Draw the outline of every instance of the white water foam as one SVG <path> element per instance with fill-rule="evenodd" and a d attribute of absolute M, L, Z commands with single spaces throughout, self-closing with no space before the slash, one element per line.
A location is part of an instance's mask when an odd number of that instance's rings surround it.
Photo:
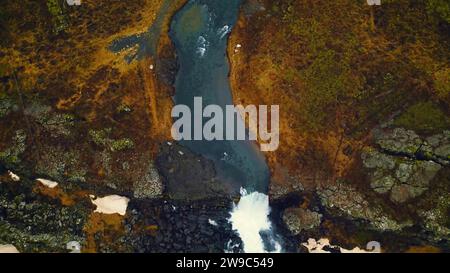
<path fill-rule="evenodd" d="M 271 227 L 271 223 L 268 217 L 270 212 L 269 201 L 268 196 L 262 193 L 257 192 L 247 193 L 246 189 L 241 189 L 241 199 L 234 207 L 231 213 L 229 220 L 231 222 L 233 230 L 236 230 L 243 243 L 243 250 L 247 253 L 262 253 L 269 252 L 266 248 L 261 233 L 262 232 L 270 235 L 267 239 L 274 249 L 270 252 L 281 252 L 281 244 L 272 236 Z"/>

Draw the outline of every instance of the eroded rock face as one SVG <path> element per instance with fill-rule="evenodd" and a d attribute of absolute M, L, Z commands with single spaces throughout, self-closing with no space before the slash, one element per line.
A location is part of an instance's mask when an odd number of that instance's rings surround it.
<path fill-rule="evenodd" d="M 384 212 L 382 208 L 368 202 L 365 197 L 355 189 L 349 185 L 347 185 L 343 182 L 337 182 L 337 185 L 323 186 L 318 190 L 318 194 L 323 205 L 330 210 L 336 209 L 338 214 L 356 219 L 367 220 L 374 229 L 384 231 L 386 230 L 399 231 L 408 226 L 413 225 L 409 221 L 403 222 L 399 222 Z"/>
<path fill-rule="evenodd" d="M 301 231 L 305 230 L 309 230 L 315 228 L 319 226 L 321 222 L 322 215 L 316 212 L 311 211 L 307 209 L 299 208 L 289 208 L 284 211 L 283 216 L 283 220 L 287 227 L 292 233 L 296 235 L 300 233 Z"/>

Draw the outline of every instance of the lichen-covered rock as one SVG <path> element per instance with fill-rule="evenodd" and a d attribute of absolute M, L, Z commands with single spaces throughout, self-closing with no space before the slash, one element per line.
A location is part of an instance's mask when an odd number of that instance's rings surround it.
<path fill-rule="evenodd" d="M 383 154 L 378 151 L 371 149 L 366 149 L 362 154 L 363 164 L 369 171 L 370 187 L 375 191 L 381 194 L 390 193 L 390 199 L 397 203 L 402 203 L 419 196 L 425 192 L 428 188 L 429 184 L 441 168 L 441 165 L 432 161 L 416 160 L 400 156 L 395 156 Z"/>
<path fill-rule="evenodd" d="M 398 231 L 413 224 L 410 221 L 400 222 L 394 219 L 385 213 L 381 207 L 369 203 L 362 194 L 352 187 L 341 182 L 337 182 L 337 185 L 326 186 L 322 186 L 318 191 L 321 202 L 327 209 L 336 209 L 340 215 L 368 221 L 374 229 L 383 231 L 388 230 Z"/>
<path fill-rule="evenodd" d="M 421 210 L 418 212 L 419 216 L 423 218 L 424 225 L 426 229 L 434 234 L 434 239 L 438 241 L 442 239 L 448 240 L 450 236 L 450 225 L 449 227 L 450 217 L 448 213 L 450 209 L 450 196 L 447 192 L 446 194 L 442 195 L 437 198 L 436 205 L 435 207 L 429 210 Z"/>
<path fill-rule="evenodd" d="M 379 171 L 375 171 L 371 179 L 370 187 L 375 191 L 382 194 L 390 191 L 396 182 L 395 178 L 394 178 L 390 175 Z"/>
<path fill-rule="evenodd" d="M 407 130 L 403 128 L 396 128 L 391 131 L 387 132 L 378 132 L 375 136 L 375 140 L 378 145 L 384 150 L 388 151 L 392 153 L 400 154 L 404 154 L 413 157 L 417 153 L 423 142 L 423 141 L 415 132 L 411 130 Z"/>
<path fill-rule="evenodd" d="M 282 199 L 293 193 L 298 193 L 304 191 L 304 187 L 301 182 L 303 177 L 299 177 L 298 175 L 293 175 L 289 172 L 287 168 L 281 164 L 277 163 L 273 169 L 269 185 L 269 197 L 271 201 L 277 201 Z"/>
<path fill-rule="evenodd" d="M 0 118 L 2 118 L 9 114 L 12 109 L 13 109 L 14 105 L 14 103 L 12 99 L 5 94 L 1 93 L 0 94 Z"/>
<path fill-rule="evenodd" d="M 363 153 L 362 152 L 361 158 L 363 159 L 363 163 L 366 168 L 374 169 L 375 168 L 383 169 L 388 170 L 392 170 L 395 166 L 395 159 L 392 157 L 374 150 L 369 150 Z"/>
<path fill-rule="evenodd" d="M 85 162 L 81 158 L 81 150 L 76 147 L 48 146 L 44 146 L 39 154 L 40 158 L 35 164 L 35 171 L 38 175 L 50 178 L 57 181 L 82 182 L 86 181 L 85 177 L 87 172 Z"/>
<path fill-rule="evenodd" d="M 427 161 L 405 161 L 407 162 L 400 163 L 398 168 L 395 173 L 398 180 L 397 184 L 392 188 L 391 195 L 391 200 L 398 203 L 401 203 L 416 197 L 420 195 L 427 190 L 430 182 L 441 168 L 439 164 L 433 162 Z"/>
<path fill-rule="evenodd" d="M 17 130 L 10 143 L 7 144 L 7 148 L 3 149 L 5 150 L 0 150 L 0 163 L 3 163 L 7 168 L 11 168 L 11 169 L 17 166 L 21 161 L 20 157 L 23 152 L 25 151 L 26 147 L 26 142 L 27 136 L 24 130 Z"/>
<path fill-rule="evenodd" d="M 450 131 L 446 130 L 440 134 L 438 134 L 428 137 L 423 145 L 420 150 L 423 156 L 429 160 L 433 160 L 441 164 L 446 165 L 450 165 Z"/>
<path fill-rule="evenodd" d="M 74 115 L 68 113 L 64 113 L 53 111 L 51 107 L 37 101 L 34 101 L 24 109 L 24 113 L 29 119 L 34 121 L 46 132 L 51 136 L 56 138 L 61 137 L 68 137 L 72 135 L 74 127 L 76 123 L 76 119 Z"/>
<path fill-rule="evenodd" d="M 431 160 L 443 165 L 450 165 L 450 131 L 446 130 L 441 133 L 425 138 L 422 138 L 413 131 L 402 128 L 396 128 L 390 131 L 383 131 L 377 130 L 375 134 L 375 141 L 382 150 L 395 155 L 403 155 L 411 158 L 420 159 Z M 379 162 L 384 160 L 372 156 L 372 160 Z M 370 166 L 370 160 L 366 164 L 368 168 L 373 168 Z"/>
<path fill-rule="evenodd" d="M 9 183 L 0 183 L 0 244 L 13 244 L 22 252 L 65 252 L 67 242 L 75 240 L 83 242 L 83 228 L 89 209 L 80 205 L 66 207 L 54 201 L 45 199 L 41 196 L 36 195 L 32 190 L 33 182 L 25 178 L 20 181 L 20 193 L 17 188 Z"/>
<path fill-rule="evenodd" d="M 307 209 L 299 208 L 287 208 L 283 213 L 283 220 L 287 227 L 292 233 L 296 235 L 305 230 L 309 230 L 315 228 L 319 226 L 321 222 L 322 215 L 316 212 L 311 211 Z"/>
<path fill-rule="evenodd" d="M 163 192 L 163 185 L 157 170 L 152 161 L 147 172 L 143 177 L 138 177 L 133 186 L 134 190 L 134 197 L 139 199 L 144 198 L 156 198 L 161 196 Z"/>

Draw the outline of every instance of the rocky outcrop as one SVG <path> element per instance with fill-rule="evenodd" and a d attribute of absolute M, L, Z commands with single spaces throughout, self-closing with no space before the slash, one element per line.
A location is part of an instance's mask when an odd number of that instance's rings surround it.
<path fill-rule="evenodd" d="M 441 134 L 434 135 L 426 138 L 424 144 L 419 151 L 425 156 L 423 157 L 428 158 L 437 162 L 444 165 L 450 165 L 450 131 L 446 130 Z"/>
<path fill-rule="evenodd" d="M 134 191 L 133 193 L 134 197 L 139 199 L 146 198 L 154 198 L 161 197 L 163 192 L 163 185 L 161 179 L 157 170 L 152 161 L 149 165 L 148 171 L 146 173 L 143 177 L 137 177 L 133 187 Z"/>
<path fill-rule="evenodd" d="M 432 161 L 422 161 L 410 159 L 407 157 L 398 157 L 387 155 L 371 149 L 368 149 L 362 153 L 363 164 L 369 171 L 370 187 L 375 191 L 381 194 L 390 193 L 390 199 L 397 203 L 402 203 L 419 196 L 427 190 L 430 182 L 441 168 L 441 165 Z"/>
<path fill-rule="evenodd" d="M 450 165 L 450 131 L 447 130 L 429 137 L 423 138 L 418 135 L 413 131 L 402 128 L 395 128 L 391 130 L 376 130 L 374 135 L 375 141 L 379 146 L 381 150 L 393 155 L 406 156 L 413 159 L 426 160 L 431 160 L 442 165 Z"/>
<path fill-rule="evenodd" d="M 126 243 L 132 252 L 149 252 L 153 253 L 190 252 L 198 253 L 205 252 L 218 252 L 223 253 L 224 251 L 237 252 L 241 251 L 242 242 L 233 230 L 228 220 L 231 203 L 226 199 L 217 198 L 217 199 L 209 201 L 180 202 L 172 200 L 159 203 L 148 201 L 131 201 L 129 207 L 129 214 L 126 220 L 125 225 L 126 233 L 123 239 Z M 136 228 L 140 226 L 146 227 L 143 231 Z"/>
<path fill-rule="evenodd" d="M 406 227 L 413 225 L 410 221 L 403 222 L 399 222 L 391 216 L 384 212 L 384 210 L 379 206 L 368 202 L 365 196 L 349 185 L 346 185 L 345 182 L 340 181 L 335 185 L 321 187 L 318 191 L 319 196 L 322 203 L 328 210 L 336 210 L 335 214 L 343 216 L 367 221 L 374 229 L 382 231 L 390 230 L 393 231 L 399 231 Z"/>
<path fill-rule="evenodd" d="M 311 211 L 307 209 L 299 208 L 287 208 L 283 213 L 283 220 L 289 230 L 295 235 L 299 234 L 300 232 L 305 231 L 316 228 L 320 225 L 322 216 L 319 213 Z"/>
<path fill-rule="evenodd" d="M 389 132 L 376 132 L 375 137 L 375 142 L 383 149 L 389 152 L 412 157 L 416 155 L 420 148 L 423 143 L 423 141 L 415 132 L 401 128 L 396 128 Z"/>

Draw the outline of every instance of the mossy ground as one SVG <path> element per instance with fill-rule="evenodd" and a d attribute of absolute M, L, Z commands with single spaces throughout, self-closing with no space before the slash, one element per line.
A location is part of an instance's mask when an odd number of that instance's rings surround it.
<path fill-rule="evenodd" d="M 419 132 L 428 133 L 439 133 L 445 130 L 450 128 L 450 119 L 446 113 L 441 110 L 439 106 L 430 101 L 426 102 L 419 102 L 411 106 L 397 118 L 394 122 L 395 125 L 401 127 Z"/>
<path fill-rule="evenodd" d="M 102 226 L 106 231 L 102 233 L 90 232 L 104 220 L 84 217 L 92 210 L 87 194 L 132 193 L 136 177 L 144 177 L 160 143 L 170 136 L 170 116 L 172 87 L 167 75 L 172 73 L 174 57 L 168 33 L 168 29 L 171 16 L 185 1 L 170 1 L 169 11 L 164 15 L 160 39 L 157 43 L 157 54 L 129 64 L 123 59 L 125 52 L 113 53 L 107 49 L 115 39 L 145 32 L 152 24 L 164 0 L 99 1 L 83 0 L 81 6 L 70 6 L 61 0 L 36 1 L 28 0 L 3 1 L 0 10 L 0 166 L 29 177 L 40 177 L 58 181 L 58 188 L 50 190 L 39 186 L 14 190 L 17 195 L 28 190 L 25 200 L 28 210 L 16 209 L 17 217 L 13 218 L 11 213 L 5 216 L 0 208 L 0 238 L 0 243 L 14 243 L 20 251 L 35 252 L 65 251 L 65 244 L 69 239 L 80 240 L 87 238 L 86 250 L 98 252 L 101 248 L 92 245 L 94 234 L 96 242 L 109 241 L 110 245 L 102 250 L 114 251 L 115 243 L 107 226 Z M 22 222 L 31 217 L 37 217 L 42 212 L 53 218 L 40 229 L 38 234 L 28 232 Z M 84 220 L 76 225 L 77 233 L 72 232 L 70 221 L 62 227 L 68 232 L 52 232 L 60 215 L 65 222 L 66 214 Z M 8 197 L 2 199 L 4 207 L 15 206 L 21 200 Z M 0 199 L 7 192 L 0 181 Z M 33 229 L 36 223 L 27 222 Z M 85 223 L 95 224 L 83 228 Z M 155 65 L 155 70 L 149 69 L 150 65 Z M 118 246 L 115 251 L 125 251 Z"/>
<path fill-rule="evenodd" d="M 349 171 L 357 153 L 370 139 L 370 129 L 389 120 L 392 114 L 407 111 L 399 122 L 417 130 L 436 130 L 448 128 L 449 96 L 443 91 L 447 78 L 443 72 L 448 68 L 449 46 L 450 39 L 445 31 L 450 26 L 445 18 L 427 9 L 427 1 L 391 1 L 378 7 L 369 7 L 365 1 L 340 0 L 336 1 L 249 1 L 262 3 L 264 9 L 248 14 L 243 12 L 230 40 L 229 53 L 231 64 L 231 81 L 235 103 L 250 104 L 280 104 L 280 149 L 267 155 L 273 169 L 277 162 L 289 168 L 293 173 L 315 177 L 325 176 L 333 180 Z M 243 46 L 235 51 L 237 43 Z"/>

